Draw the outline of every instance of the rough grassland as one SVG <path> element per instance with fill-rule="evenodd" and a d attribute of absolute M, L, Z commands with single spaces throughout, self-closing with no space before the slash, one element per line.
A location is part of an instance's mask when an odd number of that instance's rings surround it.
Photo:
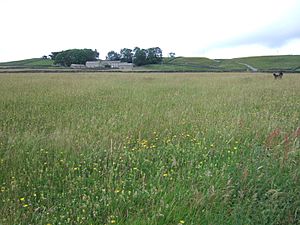
<path fill-rule="evenodd" d="M 0 76 L 0 224 L 161 224 L 299 224 L 300 216 L 300 100 L 300 74 L 287 75 L 281 80 L 274 80 L 270 74 L 114 74 L 97 74 L 4 74 Z"/>
<path fill-rule="evenodd" d="M 290 71 L 294 71 L 300 68 L 300 56 L 298 55 L 282 55 L 280 56 L 267 56 L 249 57 L 232 59 L 233 61 L 242 63 L 246 63 L 260 70 L 276 71 L 285 70 Z"/>
<path fill-rule="evenodd" d="M 53 60 L 49 59 L 35 58 L 31 58 L 33 59 L 28 59 L 17 61 L 8 62 L 0 63 L 0 68 L 3 67 L 20 67 L 37 68 L 50 67 L 54 66 L 53 64 Z"/>

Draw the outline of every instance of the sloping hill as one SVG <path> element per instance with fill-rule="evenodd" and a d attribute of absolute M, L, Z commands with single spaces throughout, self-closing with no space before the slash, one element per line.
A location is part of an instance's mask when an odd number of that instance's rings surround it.
<path fill-rule="evenodd" d="M 277 71 L 281 70 L 286 71 L 295 71 L 300 68 L 300 56 L 298 55 L 284 55 L 280 56 L 266 56 L 252 57 L 238 58 L 232 59 L 234 62 L 247 64 L 252 66 L 253 67 L 258 69 L 258 71 Z"/>
<path fill-rule="evenodd" d="M 162 64 L 156 65 L 148 65 L 141 68 L 144 69 L 152 70 L 169 71 L 201 71 L 205 72 L 216 71 L 224 72 L 229 71 L 246 71 L 247 69 L 246 67 L 242 65 L 231 60 L 223 59 L 216 60 L 203 57 L 177 57 L 175 58 L 164 58 L 164 60 Z"/>
<path fill-rule="evenodd" d="M 16 61 L 6 62 L 0 63 L 0 68 L 2 67 L 23 68 L 48 68 L 54 66 L 53 64 L 53 60 L 49 59 L 35 58 L 31 58 L 33 59 L 28 59 Z"/>
<path fill-rule="evenodd" d="M 157 65 L 148 65 L 142 68 L 151 70 L 172 71 L 208 71 L 206 72 L 215 71 L 225 72 L 228 71 L 250 71 L 254 72 L 258 71 L 264 72 L 281 71 L 293 72 L 300 71 L 300 55 L 283 55 L 281 56 L 263 56 L 251 57 L 228 59 L 212 59 L 201 57 L 187 57 L 165 58 L 163 64 Z"/>

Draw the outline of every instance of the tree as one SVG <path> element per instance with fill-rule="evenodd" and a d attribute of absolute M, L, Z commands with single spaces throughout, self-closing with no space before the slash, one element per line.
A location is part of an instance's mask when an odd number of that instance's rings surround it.
<path fill-rule="evenodd" d="M 59 51 L 61 52 L 52 52 L 49 56 L 53 61 L 57 55 L 63 51 Z"/>
<path fill-rule="evenodd" d="M 151 48 L 147 49 L 142 49 L 138 47 L 137 47 L 133 50 L 134 54 L 133 58 L 133 62 L 136 66 L 140 66 L 148 64 L 157 64 L 161 63 L 163 59 L 162 56 L 162 50 L 158 47 Z"/>
<path fill-rule="evenodd" d="M 169 55 L 169 57 L 174 58 L 175 57 L 175 53 L 174 52 L 170 52 Z"/>
<path fill-rule="evenodd" d="M 133 61 L 133 54 L 132 50 L 127 48 L 123 48 L 122 50 L 121 48 L 120 54 L 120 58 L 121 62 L 123 62 L 132 63 Z"/>
<path fill-rule="evenodd" d="M 54 59 L 54 64 L 58 64 L 64 66 L 69 66 L 72 64 L 84 64 L 88 61 L 95 61 L 98 59 L 99 55 L 99 54 L 96 49 L 94 51 L 90 49 L 69 49 L 71 50 L 67 50 L 59 52 L 53 52 L 51 58 Z"/>
<path fill-rule="evenodd" d="M 106 57 L 106 60 L 115 61 L 117 61 L 121 59 L 121 54 L 118 53 L 114 51 L 110 51 L 110 53 L 109 51 Z"/>
<path fill-rule="evenodd" d="M 147 64 L 157 64 L 161 63 L 163 59 L 162 56 L 162 50 L 158 47 L 153 47 L 155 48 L 151 48 L 147 49 Z"/>
<path fill-rule="evenodd" d="M 140 66 L 148 64 L 147 61 L 147 50 L 143 49 L 138 48 L 140 47 L 135 47 L 134 51 L 133 51 L 134 53 L 133 62 L 136 66 Z"/>

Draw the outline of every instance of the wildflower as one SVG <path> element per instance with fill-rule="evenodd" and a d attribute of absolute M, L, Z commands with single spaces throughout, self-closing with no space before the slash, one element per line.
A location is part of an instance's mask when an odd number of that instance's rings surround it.
<path fill-rule="evenodd" d="M 24 204 L 23 206 L 24 208 L 28 207 L 28 204 Z"/>
<path fill-rule="evenodd" d="M 111 224 L 115 224 L 116 222 L 116 221 L 112 219 L 110 222 Z"/>
<path fill-rule="evenodd" d="M 20 201 L 25 201 L 25 198 L 23 196 L 21 199 L 20 197 Z"/>
<path fill-rule="evenodd" d="M 119 193 L 120 191 L 121 190 L 117 189 L 116 188 L 115 193 Z"/>
<path fill-rule="evenodd" d="M 237 147 L 234 147 L 234 150 L 237 150 Z"/>
<path fill-rule="evenodd" d="M 169 175 L 166 173 L 164 173 L 163 176 L 166 177 Z"/>
<path fill-rule="evenodd" d="M 180 224 L 184 224 L 186 222 L 184 220 L 180 220 L 179 222 Z"/>

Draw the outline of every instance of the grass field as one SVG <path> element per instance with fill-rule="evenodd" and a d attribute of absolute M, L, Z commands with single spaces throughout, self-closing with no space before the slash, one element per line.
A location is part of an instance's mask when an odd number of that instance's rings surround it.
<path fill-rule="evenodd" d="M 0 74 L 0 224 L 128 224 L 132 225 L 167 224 L 300 224 L 300 74 L 285 75 L 282 80 L 275 80 L 268 74 L 209 73 L 177 74 L 143 74 L 109 73 L 93 74 Z"/>
<path fill-rule="evenodd" d="M 28 59 L 16 61 L 6 62 L 0 63 L 0 70 L 1 68 L 2 67 L 13 67 L 30 68 L 50 68 L 54 66 L 53 64 L 53 60 L 49 59 L 35 58 L 31 58 L 33 59 Z"/>
<path fill-rule="evenodd" d="M 259 71 L 271 71 L 277 72 L 281 70 L 283 71 L 294 72 L 300 71 L 300 55 L 281 55 L 277 56 L 263 56 L 251 57 L 228 59 L 220 59 L 216 60 L 202 57 L 187 57 L 163 58 L 163 64 L 156 64 L 148 65 L 140 67 L 135 67 L 134 70 L 165 71 L 173 71 L 182 72 L 186 71 L 193 72 L 191 71 L 204 72 L 244 72 L 249 71 L 249 68 L 242 64 L 247 64 L 255 68 Z M 29 59 L 4 63 L 0 63 L 0 73 L 2 69 L 10 68 L 35 69 L 60 69 L 62 70 L 66 68 L 53 65 L 53 60 L 49 59 L 33 58 L 34 59 Z"/>
<path fill-rule="evenodd" d="M 298 55 L 284 55 L 280 56 L 267 56 L 253 57 L 249 57 L 233 59 L 233 60 L 237 62 L 250 64 L 252 66 L 259 69 L 259 70 L 263 70 L 268 71 L 268 70 L 272 71 L 276 71 L 283 70 L 292 71 L 296 70 L 300 68 L 300 56 Z"/>
<path fill-rule="evenodd" d="M 300 55 L 283 55 L 279 56 L 263 56 L 251 57 L 228 59 L 222 59 L 214 60 L 206 58 L 196 57 L 179 57 L 171 59 L 166 57 L 163 64 L 159 65 L 148 65 L 144 67 L 147 69 L 153 70 L 170 71 L 220 71 L 234 71 L 236 72 L 247 71 L 250 69 L 242 63 L 247 64 L 255 68 L 259 71 L 281 71 L 279 70 L 294 72 L 300 69 Z"/>
<path fill-rule="evenodd" d="M 143 68 L 151 70 L 168 71 L 212 71 L 210 72 L 219 71 L 246 71 L 247 67 L 229 59 L 213 60 L 208 58 L 198 57 L 177 57 L 175 58 L 164 58 L 164 60 L 163 64 L 159 64 L 147 65 L 143 67 Z"/>

